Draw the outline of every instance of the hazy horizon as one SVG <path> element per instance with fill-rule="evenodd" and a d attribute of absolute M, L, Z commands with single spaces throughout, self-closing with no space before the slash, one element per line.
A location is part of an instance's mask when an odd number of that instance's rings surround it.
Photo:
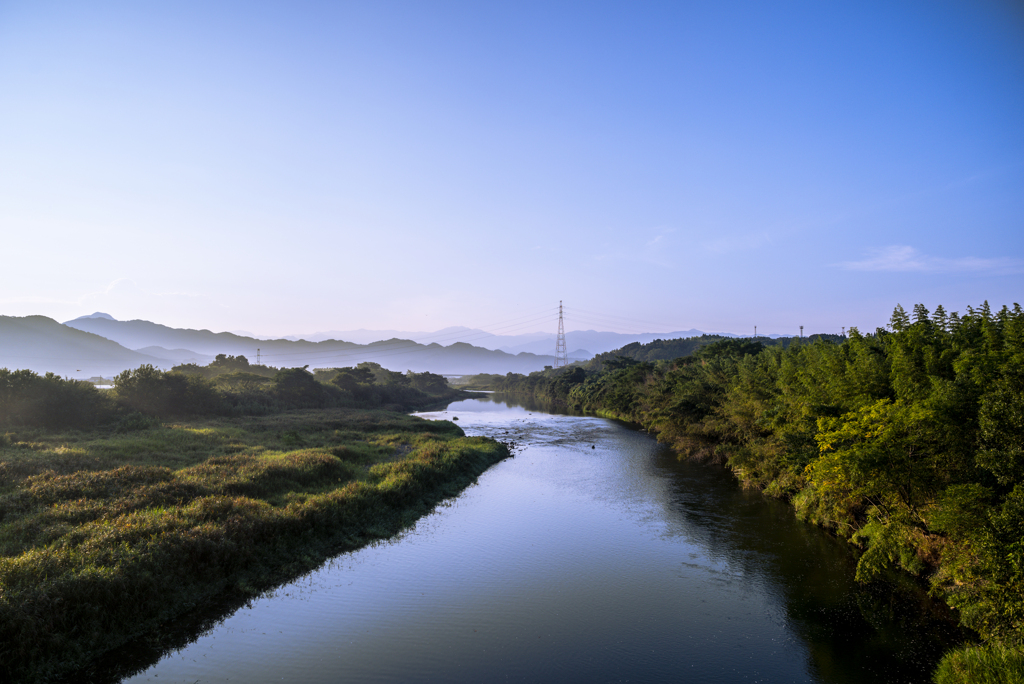
<path fill-rule="evenodd" d="M 631 333 L 690 330 L 792 334 L 884 326 L 895 304 L 962 311 L 987 299 L 994 308 L 1021 300 L 1024 267 L 1024 8 L 1016 2 L 995 0 L 834 4 L 808 2 L 632 3 L 311 2 L 272 6 L 237 3 L 10 2 L 0 5 L 0 214 L 6 259 L 0 274 L 0 316 L 45 315 L 62 322 L 95 311 L 182 328 L 250 331 L 259 337 L 357 329 L 427 331 L 462 326 L 503 334 L 556 330 L 558 302 L 565 301 L 567 328 Z"/>
<path fill-rule="evenodd" d="M 208 328 L 211 332 L 232 334 L 266 340 L 285 339 L 295 340 L 302 339 L 313 341 L 330 339 L 325 335 L 359 333 L 369 341 L 386 341 L 388 337 L 369 337 L 375 334 L 396 335 L 402 334 L 420 337 L 436 338 L 439 343 L 448 344 L 445 339 L 457 340 L 462 333 L 486 339 L 480 334 L 485 333 L 494 338 L 516 337 L 537 339 L 548 338 L 554 339 L 557 335 L 557 329 L 546 330 L 540 329 L 527 330 L 517 328 L 515 332 L 493 332 L 480 328 L 456 325 L 434 330 L 421 330 L 375 329 L 361 328 L 350 330 L 323 330 L 300 332 L 281 332 L 273 334 L 259 334 L 252 331 L 239 329 L 227 330 Z M 754 336 L 755 331 L 708 331 L 691 328 L 684 330 L 641 330 L 637 332 L 622 332 L 592 328 L 566 328 L 566 335 L 593 333 L 609 333 L 619 335 L 634 336 L 683 333 L 735 335 L 739 337 Z M 124 321 L 105 312 L 95 312 L 59 322 L 68 323 L 76 320 L 96 317 Z M 766 337 L 799 336 L 801 331 L 785 332 L 758 330 L 757 335 Z M 831 333 L 833 331 L 819 331 L 803 330 L 804 334 Z M 165 325 L 160 320 L 140 319 L 126 319 L 144 321 Z M 348 341 L 365 345 L 360 339 L 344 339 Z M 551 320 L 557 321 L 557 308 Z"/>

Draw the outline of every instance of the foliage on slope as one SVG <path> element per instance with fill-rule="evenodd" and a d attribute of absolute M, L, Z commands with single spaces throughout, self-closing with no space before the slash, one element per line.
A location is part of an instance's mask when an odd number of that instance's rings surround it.
<path fill-rule="evenodd" d="M 889 329 L 865 335 L 854 329 L 841 345 L 825 339 L 754 349 L 749 341 L 723 340 L 702 346 L 686 358 L 652 363 L 622 356 L 604 361 L 600 369 L 579 366 L 523 376 L 509 375 L 496 389 L 531 394 L 640 424 L 688 457 L 722 461 L 746 484 L 791 501 L 801 517 L 832 529 L 864 549 L 857 575 L 866 581 L 887 566 L 927 575 L 935 592 L 960 611 L 962 622 L 989 641 L 1019 648 L 1024 640 L 1024 313 L 1019 305 L 993 312 L 987 303 L 962 315 L 916 305 L 911 316 L 897 305 Z"/>
<path fill-rule="evenodd" d="M 823 334 L 813 335 L 805 340 L 795 337 L 778 337 L 774 338 L 760 337 L 754 340 L 711 334 L 704 334 L 699 336 L 666 340 L 658 339 L 648 343 L 633 342 L 619 349 L 597 355 L 585 365 L 588 369 L 603 370 L 606 364 L 620 362 L 624 359 L 640 362 L 670 361 L 679 358 L 690 356 L 704 348 L 717 343 L 733 340 L 748 343 L 759 344 L 764 347 L 779 347 L 784 349 L 794 342 L 825 340 L 839 343 L 846 339 L 841 336 Z"/>

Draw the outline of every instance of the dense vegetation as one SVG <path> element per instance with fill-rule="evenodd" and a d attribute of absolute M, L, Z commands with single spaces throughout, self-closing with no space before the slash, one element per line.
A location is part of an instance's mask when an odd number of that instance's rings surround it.
<path fill-rule="evenodd" d="M 344 407 L 353 405 L 402 407 L 452 396 L 442 377 L 427 373 L 403 375 L 368 364 L 326 373 L 322 383 L 304 369 L 285 369 L 256 381 L 233 369 L 207 377 L 144 367 L 118 375 L 114 389 L 102 393 L 89 383 L 0 369 L 0 681 L 43 681 L 87 666 L 99 655 L 217 598 L 251 595 L 311 569 L 333 554 L 393 534 L 469 483 L 486 468 L 509 454 L 505 445 L 483 438 L 468 438 L 451 422 L 432 422 L 392 412 Z M 76 678 L 93 680 L 92 674 L 80 670 Z"/>
<path fill-rule="evenodd" d="M 84 429 L 138 418 L 132 414 L 160 418 L 177 418 L 189 416 L 228 416 L 265 415 L 291 409 L 310 408 L 382 408 L 392 410 L 420 409 L 459 397 L 461 392 L 450 387 L 442 376 L 427 372 L 402 374 L 389 371 L 374 363 L 363 363 L 355 368 L 331 369 L 313 374 L 302 368 L 281 369 L 249 365 L 245 358 L 220 356 L 208 366 L 185 365 L 166 373 L 148 365 L 123 372 L 116 377 L 111 391 L 98 390 L 91 382 L 64 379 L 52 373 L 41 376 L 32 371 L 0 369 L 0 426 Z"/>
<path fill-rule="evenodd" d="M 671 360 L 692 355 L 699 350 L 716 343 L 737 339 L 720 335 L 704 334 L 694 337 L 664 340 L 658 339 L 648 343 L 634 342 L 616 350 L 596 355 L 586 366 L 592 369 L 603 369 L 606 362 L 619 363 L 623 358 L 641 362 L 651 362 Z M 762 338 L 755 340 L 764 347 L 779 347 L 784 349 L 794 342 L 801 342 L 800 338 L 792 337 Z M 826 335 L 812 335 L 805 341 L 827 340 L 840 343 L 844 338 L 838 335 Z"/>
<path fill-rule="evenodd" d="M 929 578 L 933 592 L 958 610 L 963 624 L 977 632 L 986 646 L 949 655 L 938 673 L 943 681 L 981 681 L 975 670 L 989 661 L 1001 677 L 1024 676 L 1024 611 L 1024 313 L 1019 305 L 993 312 L 987 303 L 962 315 L 917 305 L 910 316 L 898 305 L 888 328 L 863 335 L 854 328 L 843 343 L 824 338 L 767 347 L 759 340 L 718 340 L 674 361 L 642 361 L 633 354 L 526 376 L 509 374 L 493 389 L 536 396 L 642 425 L 686 457 L 724 462 L 744 484 L 792 502 L 799 516 L 828 528 L 863 548 L 857 578 L 867 581 L 888 567 Z"/>

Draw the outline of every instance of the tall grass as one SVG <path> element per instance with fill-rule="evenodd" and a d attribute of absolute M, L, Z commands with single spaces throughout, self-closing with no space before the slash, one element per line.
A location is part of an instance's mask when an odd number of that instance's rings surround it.
<path fill-rule="evenodd" d="M 996 643 L 964 647 L 950 652 L 945 655 L 933 676 L 933 681 L 937 684 L 1018 684 L 1024 682 L 1024 650 Z"/>
<path fill-rule="evenodd" d="M 405 415 L 338 409 L 239 419 L 166 424 L 129 434 L 24 432 L 9 437 L 0 447 L 0 669 L 0 681 L 44 680 L 86 665 L 99 655 L 217 597 L 257 592 L 309 570 L 336 553 L 398 532 L 442 499 L 457 492 L 489 466 L 508 455 L 504 445 L 482 438 L 466 438 L 454 424 L 427 422 Z"/>

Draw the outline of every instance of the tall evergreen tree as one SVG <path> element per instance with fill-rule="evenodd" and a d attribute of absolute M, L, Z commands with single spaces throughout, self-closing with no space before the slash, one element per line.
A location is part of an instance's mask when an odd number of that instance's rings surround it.
<path fill-rule="evenodd" d="M 906 312 L 900 304 L 897 304 L 890 319 L 890 326 L 894 332 L 901 332 L 907 329 L 910 324 L 910 319 Z"/>
<path fill-rule="evenodd" d="M 987 300 L 985 300 L 979 310 L 979 313 L 983 319 L 987 321 L 991 320 L 991 311 L 990 306 Z"/>

